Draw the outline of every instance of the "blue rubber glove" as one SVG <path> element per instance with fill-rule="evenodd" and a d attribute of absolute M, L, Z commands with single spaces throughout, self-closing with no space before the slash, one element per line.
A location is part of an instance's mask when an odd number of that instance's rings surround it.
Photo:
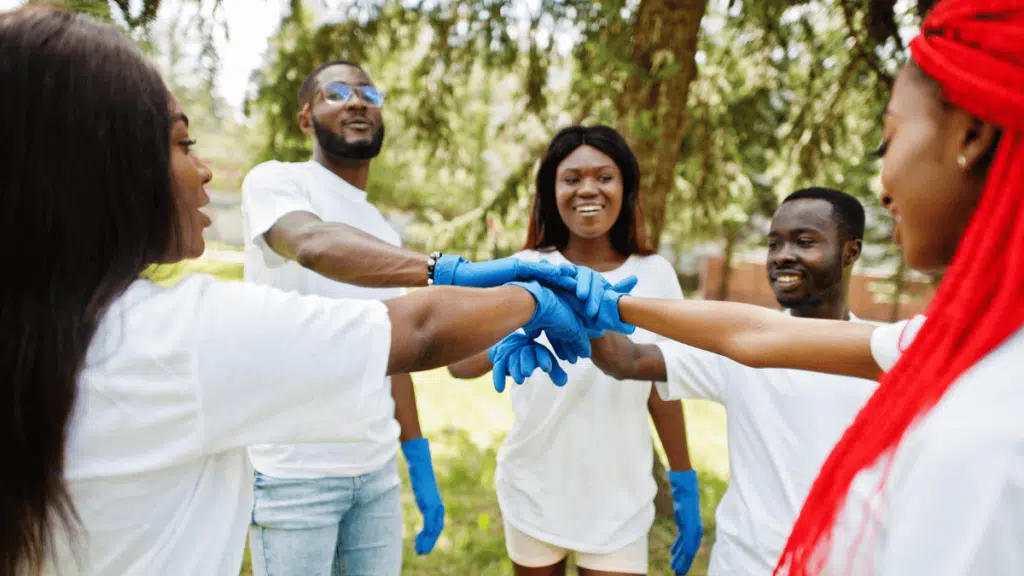
<path fill-rule="evenodd" d="M 537 281 L 547 286 L 556 286 L 566 289 L 573 289 L 576 284 L 575 277 L 576 269 L 572 264 L 558 265 L 552 264 L 546 261 L 532 262 L 512 257 L 477 263 L 470 262 L 458 256 L 444 254 L 434 265 L 434 285 L 452 285 L 468 287 L 496 287 L 515 281 Z"/>
<path fill-rule="evenodd" d="M 532 340 L 523 333 L 515 332 L 490 348 L 488 354 L 488 359 L 493 363 L 492 376 L 495 390 L 500 393 L 504 390 L 507 376 L 511 376 L 517 384 L 521 384 L 538 368 L 548 374 L 556 386 L 564 386 L 567 381 L 567 375 L 552 355 L 550 351 L 542 345 Z"/>
<path fill-rule="evenodd" d="M 542 286 L 536 282 L 512 282 L 508 285 L 516 285 L 529 291 L 536 301 L 536 308 L 533 316 L 527 324 L 522 327 L 528 338 L 533 340 L 543 331 L 551 344 L 552 349 L 559 358 L 574 363 L 580 358 L 589 358 L 591 354 L 590 340 L 580 319 L 566 300 L 575 300 L 575 296 L 560 297 L 551 290 Z"/>
<path fill-rule="evenodd" d="M 677 538 L 671 549 L 672 560 L 671 566 L 676 575 L 686 574 L 689 570 L 699 548 L 703 535 L 703 528 L 699 503 L 699 491 L 696 471 L 668 471 L 668 477 L 672 491 L 674 517 L 678 530 Z"/>
<path fill-rule="evenodd" d="M 433 468 L 428 440 L 420 437 L 402 443 L 401 447 L 407 463 L 409 475 L 417 506 L 424 520 L 424 528 L 415 538 L 415 552 L 420 555 L 430 554 L 444 527 L 445 508 L 441 500 Z"/>
<path fill-rule="evenodd" d="M 632 334 L 635 330 L 634 326 L 622 322 L 619 314 L 618 299 L 632 291 L 638 280 L 636 276 L 630 276 L 613 285 L 609 283 L 598 273 L 584 267 L 579 267 L 577 288 L 573 294 L 556 287 L 555 292 L 564 299 L 582 320 L 589 338 L 599 338 L 606 330 L 624 334 Z M 593 314 L 589 313 L 591 308 L 597 311 Z"/>

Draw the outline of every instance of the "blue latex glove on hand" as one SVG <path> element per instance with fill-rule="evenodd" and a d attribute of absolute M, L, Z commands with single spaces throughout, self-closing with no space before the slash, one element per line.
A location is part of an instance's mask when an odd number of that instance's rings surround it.
<path fill-rule="evenodd" d="M 577 269 L 577 285 L 573 294 L 560 289 L 555 289 L 556 293 L 563 298 L 582 320 L 590 338 L 600 337 L 606 330 L 624 334 L 632 334 L 635 330 L 634 326 L 622 322 L 619 314 L 618 298 L 631 292 L 638 282 L 637 276 L 632 275 L 612 285 L 599 273 L 582 266 Z"/>
<path fill-rule="evenodd" d="M 543 330 L 551 344 L 552 349 L 559 358 L 574 363 L 580 358 L 589 358 L 591 354 L 591 347 L 587 332 L 580 319 L 566 300 L 575 300 L 574 296 L 560 297 L 551 290 L 535 282 L 512 282 L 508 285 L 516 285 L 529 291 L 536 301 L 536 308 L 533 316 L 523 329 L 529 339 L 534 340 Z"/>
<path fill-rule="evenodd" d="M 450 285 L 481 288 L 501 286 L 512 281 L 537 281 L 549 287 L 556 286 L 566 289 L 575 289 L 575 268 L 572 264 L 556 265 L 546 261 L 532 262 L 512 257 L 477 263 L 470 262 L 459 256 L 445 254 L 434 264 L 434 285 Z"/>
<path fill-rule="evenodd" d="M 688 471 L 668 471 L 668 477 L 671 487 L 673 501 L 674 517 L 678 530 L 677 538 L 671 549 L 672 560 L 671 566 L 676 575 L 686 574 L 689 570 L 699 548 L 703 535 L 703 528 L 699 503 L 699 491 L 696 471 Z"/>
<path fill-rule="evenodd" d="M 493 365 L 492 374 L 495 389 L 499 394 L 504 390 L 507 376 L 511 376 L 517 384 L 522 384 L 538 368 L 548 374 L 556 386 L 564 386 L 567 381 L 567 375 L 554 358 L 549 350 L 539 343 L 535 342 L 523 333 L 516 332 L 511 334 L 489 349 L 488 356 Z"/>
<path fill-rule="evenodd" d="M 445 509 L 440 496 L 434 472 L 428 440 L 421 437 L 402 443 L 401 447 L 407 463 L 409 475 L 417 506 L 424 520 L 424 528 L 415 538 L 415 552 L 420 555 L 430 554 L 444 527 Z"/>

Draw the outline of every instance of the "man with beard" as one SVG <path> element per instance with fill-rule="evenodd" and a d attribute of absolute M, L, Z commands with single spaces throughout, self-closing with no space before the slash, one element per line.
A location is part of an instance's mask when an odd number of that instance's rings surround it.
<path fill-rule="evenodd" d="M 365 191 L 371 159 L 379 154 L 385 132 L 381 109 L 383 97 L 364 70 L 351 62 L 333 61 L 320 66 L 307 76 L 299 92 L 299 125 L 304 133 L 313 136 L 313 160 L 296 163 L 269 161 L 255 167 L 246 177 L 242 187 L 245 236 L 245 280 L 289 290 L 328 297 L 385 300 L 404 294 L 403 286 L 425 286 L 432 273 L 427 257 L 400 247 L 400 238 L 375 206 L 367 201 Z M 401 442 L 416 500 L 424 519 L 424 529 L 416 538 L 416 552 L 430 553 L 443 527 L 444 509 L 438 491 L 427 440 L 421 437 L 412 382 L 410 375 L 392 376 L 392 398 L 367 408 L 371 432 L 358 444 L 262 445 L 249 447 L 256 472 L 253 520 L 249 537 L 255 574 L 271 576 L 321 574 L 398 575 L 402 560 L 402 510 L 396 456 Z M 339 379 L 360 379 L 361 374 L 338 374 Z"/>
<path fill-rule="evenodd" d="M 593 361 L 604 371 L 619 379 L 654 381 L 663 400 L 708 399 L 726 407 L 731 480 L 716 513 L 717 532 L 708 574 L 714 576 L 739 574 L 765 576 L 771 575 L 796 518 L 823 461 L 876 388 L 874 381 L 795 370 L 750 368 L 724 357 L 673 341 L 647 345 L 637 345 L 624 336 L 610 333 L 593 341 Z M 865 222 L 863 206 L 852 196 L 826 188 L 807 188 L 788 195 L 774 215 L 768 239 L 767 272 L 778 302 L 792 316 L 860 322 L 847 307 L 852 268 L 860 254 Z"/>

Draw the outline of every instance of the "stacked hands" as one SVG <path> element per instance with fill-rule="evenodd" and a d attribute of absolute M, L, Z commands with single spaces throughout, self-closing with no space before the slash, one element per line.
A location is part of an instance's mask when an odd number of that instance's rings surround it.
<path fill-rule="evenodd" d="M 554 265 L 546 261 L 532 262 L 509 258 L 480 263 L 468 262 L 459 257 L 444 255 L 435 264 L 434 283 L 472 287 L 519 286 L 531 293 L 536 301 L 535 313 L 522 330 L 511 334 L 489 349 L 488 359 L 493 363 L 493 383 L 499 393 L 504 390 L 507 375 L 520 385 L 538 368 L 547 373 L 557 386 L 565 385 L 568 377 L 556 359 L 574 363 L 580 358 L 589 358 L 591 353 L 590 340 L 610 331 L 631 335 L 636 327 L 624 323 L 619 316 L 618 299 L 631 292 L 637 283 L 637 277 L 631 276 L 613 285 L 592 269 L 571 264 Z M 689 571 L 703 536 L 697 476 L 693 470 L 668 472 L 674 505 L 674 519 L 678 529 L 677 539 L 671 549 L 673 573 L 684 574 Z M 536 341 L 542 332 L 546 335 L 551 351 Z"/>
<path fill-rule="evenodd" d="M 606 330 L 630 335 L 636 328 L 625 323 L 619 318 L 618 299 L 632 291 L 638 278 L 631 276 L 614 285 L 592 269 L 567 263 L 556 265 L 546 261 L 532 262 L 508 258 L 479 263 L 469 262 L 457 256 L 443 255 L 435 265 L 434 284 L 480 287 L 515 285 L 529 291 L 537 303 L 533 317 L 520 331 L 512 334 L 490 348 L 488 356 L 493 365 L 494 388 L 500 393 L 504 390 L 507 375 L 520 385 L 538 368 L 549 374 L 556 385 L 564 385 L 568 377 L 555 358 L 574 363 L 580 358 L 589 358 L 591 353 L 590 339 L 600 337 Z M 551 351 L 536 341 L 543 332 L 551 346 Z"/>

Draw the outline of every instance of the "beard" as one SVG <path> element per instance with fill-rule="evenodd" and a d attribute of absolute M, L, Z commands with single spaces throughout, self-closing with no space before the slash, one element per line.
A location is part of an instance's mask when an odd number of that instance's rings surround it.
<path fill-rule="evenodd" d="M 345 140 L 344 136 L 334 132 L 322 124 L 313 116 L 312 121 L 316 137 L 320 147 L 331 155 L 346 159 L 359 160 L 369 160 L 379 155 L 383 142 L 385 131 L 383 124 L 379 126 L 377 130 L 369 141 L 363 141 L 352 143 Z"/>

